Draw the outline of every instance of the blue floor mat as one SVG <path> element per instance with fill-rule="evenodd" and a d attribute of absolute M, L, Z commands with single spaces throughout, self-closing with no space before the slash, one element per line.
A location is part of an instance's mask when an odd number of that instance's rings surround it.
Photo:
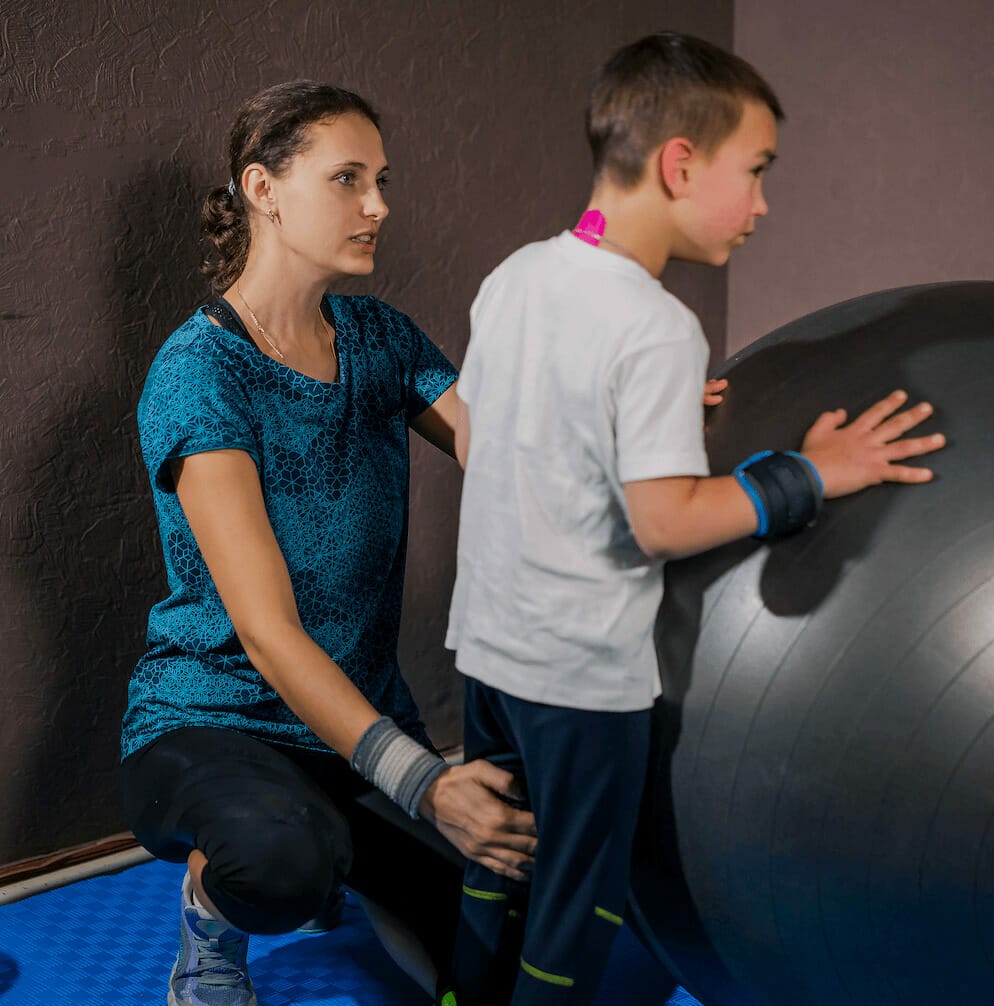
<path fill-rule="evenodd" d="M 154 861 L 117 874 L 97 877 L 0 907 L 0 1006 L 126 1006 L 165 1003 L 168 977 L 177 948 L 179 887 L 185 867 Z M 260 1006 L 426 1006 L 427 998 L 393 963 L 378 942 L 362 910 L 350 896 L 341 925 L 331 933 L 316 935 L 252 936 L 248 959 Z M 621 929 L 596 1006 L 617 1006 L 619 1002 L 660 1006 L 699 1006 L 679 988 L 626 928 Z"/>

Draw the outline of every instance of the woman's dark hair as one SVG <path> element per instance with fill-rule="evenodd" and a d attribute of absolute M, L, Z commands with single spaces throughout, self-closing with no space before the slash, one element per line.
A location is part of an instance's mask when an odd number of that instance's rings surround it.
<path fill-rule="evenodd" d="M 744 101 L 754 101 L 767 106 L 777 121 L 784 119 L 781 104 L 770 86 L 747 61 L 701 39 L 666 30 L 641 39 L 617 51 L 595 76 L 586 122 L 596 178 L 608 177 L 626 189 L 637 184 L 643 175 L 646 158 L 654 148 L 676 136 L 685 136 L 710 154 L 736 129 L 742 117 Z"/>
<path fill-rule="evenodd" d="M 250 244 L 248 210 L 240 188 L 241 173 L 248 164 L 259 162 L 275 175 L 279 174 L 307 144 L 307 129 L 312 123 L 349 113 L 358 114 L 379 128 L 379 117 L 369 104 L 354 92 L 306 79 L 276 85 L 262 91 L 243 105 L 236 116 L 229 139 L 229 171 L 235 190 L 233 195 L 227 183 L 211 190 L 205 200 L 202 213 L 202 231 L 213 247 L 207 254 L 201 267 L 216 293 L 228 289 L 244 268 Z"/>

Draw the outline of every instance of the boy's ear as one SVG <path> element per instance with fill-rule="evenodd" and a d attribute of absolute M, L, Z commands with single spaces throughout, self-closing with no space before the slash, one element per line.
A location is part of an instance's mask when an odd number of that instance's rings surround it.
<path fill-rule="evenodd" d="M 676 137 L 667 141 L 659 151 L 659 166 L 662 183 L 670 198 L 680 198 L 685 192 L 689 180 L 690 168 L 696 149 L 692 141 L 684 137 Z"/>

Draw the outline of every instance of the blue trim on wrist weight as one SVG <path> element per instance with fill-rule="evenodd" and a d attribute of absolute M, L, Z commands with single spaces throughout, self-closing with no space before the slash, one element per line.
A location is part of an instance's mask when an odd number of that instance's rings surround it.
<path fill-rule="evenodd" d="M 819 494 L 824 497 L 824 483 L 818 470 L 814 464 L 805 456 L 799 452 L 791 451 L 784 452 L 787 456 L 795 458 L 804 463 L 812 474 L 818 487 Z"/>
<path fill-rule="evenodd" d="M 753 454 L 734 468 L 733 475 L 740 486 L 745 492 L 757 513 L 758 525 L 754 536 L 762 538 L 769 532 L 769 515 L 767 511 L 765 500 L 746 473 L 749 466 L 773 454 L 770 449 Z"/>
<path fill-rule="evenodd" d="M 810 460 L 796 452 L 777 452 L 766 450 L 752 455 L 733 469 L 733 476 L 747 495 L 757 514 L 757 529 L 754 536 L 761 539 L 772 539 L 791 534 L 813 524 L 820 510 L 824 489 L 820 474 Z"/>

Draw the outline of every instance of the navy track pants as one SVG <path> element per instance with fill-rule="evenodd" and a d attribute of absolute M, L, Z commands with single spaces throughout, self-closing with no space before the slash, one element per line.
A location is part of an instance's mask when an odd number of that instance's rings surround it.
<path fill-rule="evenodd" d="M 625 911 L 632 845 L 648 757 L 650 711 L 620 713 L 569 709 L 526 701 L 466 678 L 464 741 L 466 762 L 481 757 L 513 773 L 521 782 L 536 818 L 539 840 L 531 883 L 508 880 L 471 861 L 466 867 L 454 962 L 455 984 L 459 1006 L 585 1006 L 595 998 L 613 940 Z"/>

